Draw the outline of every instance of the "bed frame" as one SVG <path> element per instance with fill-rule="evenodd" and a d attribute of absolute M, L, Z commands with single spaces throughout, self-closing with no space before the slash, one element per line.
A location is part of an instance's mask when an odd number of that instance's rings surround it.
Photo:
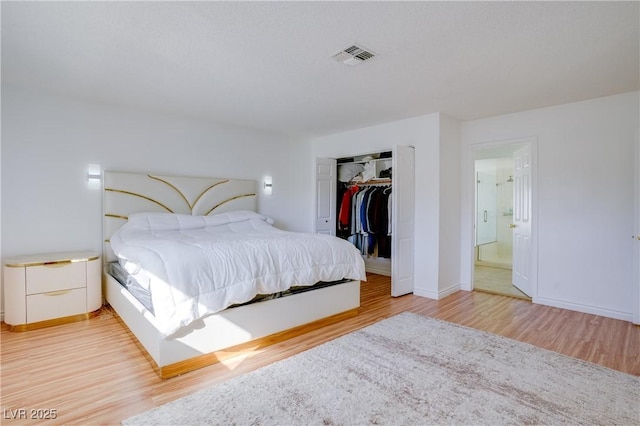
<path fill-rule="evenodd" d="M 230 358 L 241 353 L 281 341 L 317 326 L 333 323 L 355 315 L 360 304 L 360 281 L 356 280 L 284 297 L 231 308 L 196 321 L 168 338 L 163 338 L 151 313 L 107 272 L 106 266 L 103 270 L 103 286 L 106 300 L 137 340 L 161 378 L 168 378 Z M 105 171 L 104 176 L 103 207 L 104 213 L 103 231 L 105 243 L 103 257 L 105 264 L 115 260 L 109 241 L 111 236 L 127 219 L 130 214 L 142 212 L 164 212 L 199 215 L 217 214 L 235 210 L 256 210 L 256 181 L 248 180 L 178 177 L 115 172 Z"/>

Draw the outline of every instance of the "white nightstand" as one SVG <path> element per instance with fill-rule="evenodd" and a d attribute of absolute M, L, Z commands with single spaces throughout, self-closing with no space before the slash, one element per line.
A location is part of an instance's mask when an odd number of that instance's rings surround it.
<path fill-rule="evenodd" d="M 101 265 L 99 253 L 93 252 L 67 252 L 65 253 L 52 253 L 17 257 L 5 259 L 4 265 L 5 321 L 10 326 L 12 331 L 22 331 L 56 325 L 81 320 L 88 319 L 91 312 L 99 310 L 102 304 L 101 285 Z"/>

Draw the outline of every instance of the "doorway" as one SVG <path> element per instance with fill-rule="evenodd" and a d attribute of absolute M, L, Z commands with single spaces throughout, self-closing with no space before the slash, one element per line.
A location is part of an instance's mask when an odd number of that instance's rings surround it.
<path fill-rule="evenodd" d="M 507 269 L 512 269 L 512 235 L 509 226 L 512 222 L 513 214 L 513 158 L 511 156 L 486 159 L 475 160 L 476 183 L 476 264 Z"/>
<path fill-rule="evenodd" d="M 379 153 L 375 159 L 372 154 L 352 156 L 350 163 L 366 163 L 374 173 L 366 179 L 358 179 L 356 191 L 368 191 L 369 201 L 374 192 L 379 190 L 387 195 L 386 203 L 378 203 L 380 208 L 385 209 L 388 213 L 385 223 L 390 225 L 391 233 L 386 235 L 390 237 L 390 254 L 385 250 L 385 256 L 389 267 L 391 278 L 391 296 L 397 297 L 414 292 L 414 250 L 415 156 L 413 147 L 397 145 L 390 151 L 384 151 L 392 155 L 383 157 Z M 316 158 L 316 175 L 315 232 L 337 236 L 337 218 L 342 207 L 338 208 L 338 197 L 342 203 L 345 194 L 338 196 L 337 183 L 339 179 L 337 159 Z M 375 209 L 376 204 L 367 203 L 362 210 L 366 192 L 354 192 L 352 195 L 361 194 L 363 198 L 360 202 L 360 216 L 351 209 L 359 204 L 352 203 L 344 212 L 351 212 L 351 218 L 345 218 L 344 226 L 349 226 L 350 231 L 340 236 L 348 240 L 360 249 L 366 246 L 357 244 L 357 238 L 364 234 L 351 227 L 354 223 L 357 228 L 359 219 L 369 214 L 369 208 Z M 363 252 L 363 259 L 376 253 L 376 247 L 374 243 Z M 361 171 L 345 179 L 349 183 Z M 381 271 L 372 271 L 370 264 L 366 272 L 378 273 Z M 379 175 L 388 169 L 388 177 Z M 376 183 L 384 183 L 384 188 L 376 185 Z M 367 238 L 366 244 L 376 240 Z M 379 200 L 383 200 L 382 194 L 378 192 Z M 381 256 L 380 245 L 376 254 Z M 348 164 L 344 160 L 341 165 Z M 372 253 L 368 249 L 373 248 Z"/>
<path fill-rule="evenodd" d="M 513 155 L 479 159 L 475 160 L 476 189 L 475 194 L 475 230 L 474 289 L 480 291 L 530 300 L 529 296 L 513 285 L 512 273 L 513 255 L 513 235 L 511 227 L 513 223 L 514 161 Z"/>
<path fill-rule="evenodd" d="M 491 144 L 481 147 L 475 147 L 470 150 L 470 165 L 473 171 L 473 203 L 472 248 L 473 258 L 470 263 L 471 275 L 470 289 L 528 300 L 532 300 L 535 277 L 531 277 L 535 253 L 531 231 L 533 190 L 532 168 L 532 142 L 525 140 Z M 524 170 L 522 152 L 526 153 Z"/>

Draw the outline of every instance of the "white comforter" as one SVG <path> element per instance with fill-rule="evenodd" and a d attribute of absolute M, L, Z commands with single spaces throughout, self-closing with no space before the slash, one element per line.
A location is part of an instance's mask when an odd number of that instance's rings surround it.
<path fill-rule="evenodd" d="M 272 226 L 269 219 L 254 212 L 240 211 L 213 216 L 197 216 L 155 213 L 134 214 L 110 239 L 111 247 L 121 263 L 139 282 L 150 290 L 156 319 L 161 332 L 168 336 L 189 323 L 208 314 L 220 311 L 233 304 L 248 302 L 258 294 L 268 294 L 286 290 L 293 285 L 312 285 L 319 281 L 332 281 L 344 278 L 366 280 L 363 259 L 355 247 L 346 241 L 332 236 L 282 231 Z"/>

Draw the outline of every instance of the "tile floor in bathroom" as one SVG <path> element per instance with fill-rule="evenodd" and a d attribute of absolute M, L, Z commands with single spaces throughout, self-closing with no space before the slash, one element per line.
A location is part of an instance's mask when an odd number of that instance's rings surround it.
<path fill-rule="evenodd" d="M 512 270 L 510 269 L 488 266 L 484 266 L 476 264 L 474 271 L 474 289 L 476 290 L 528 300 L 532 299 L 512 285 Z"/>

